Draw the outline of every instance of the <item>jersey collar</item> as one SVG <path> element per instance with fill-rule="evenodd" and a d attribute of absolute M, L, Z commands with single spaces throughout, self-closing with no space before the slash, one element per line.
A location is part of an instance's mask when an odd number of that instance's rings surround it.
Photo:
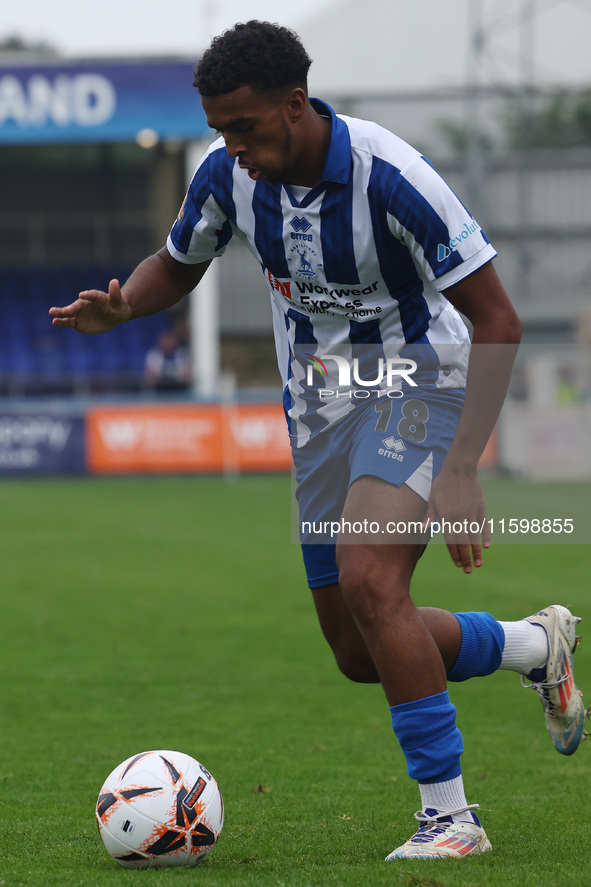
<path fill-rule="evenodd" d="M 333 109 L 326 103 L 316 98 L 311 98 L 310 102 L 316 111 L 323 116 L 329 116 L 331 121 L 331 138 L 322 176 L 322 182 L 333 182 L 341 184 L 347 184 L 351 173 L 351 142 L 347 125 L 341 119 L 337 117 Z"/>

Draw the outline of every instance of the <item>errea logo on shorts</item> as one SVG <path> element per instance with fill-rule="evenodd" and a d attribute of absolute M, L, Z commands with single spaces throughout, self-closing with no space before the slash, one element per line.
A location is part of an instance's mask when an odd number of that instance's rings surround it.
<path fill-rule="evenodd" d="M 378 448 L 378 454 L 399 461 L 403 461 L 404 457 L 402 454 L 406 449 L 405 445 L 403 441 L 392 436 L 383 440 L 384 447 Z"/>
<path fill-rule="evenodd" d="M 473 219 L 471 224 L 465 223 L 461 231 L 449 241 L 448 246 L 439 242 L 437 249 L 437 261 L 442 262 L 450 256 L 452 251 L 457 250 L 463 241 L 467 240 L 471 236 L 481 230 L 481 227 L 476 220 Z"/>

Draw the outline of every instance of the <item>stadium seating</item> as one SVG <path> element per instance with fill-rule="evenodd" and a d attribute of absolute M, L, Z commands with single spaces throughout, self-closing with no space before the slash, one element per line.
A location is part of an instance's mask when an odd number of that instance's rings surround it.
<path fill-rule="evenodd" d="M 162 331 L 170 327 L 170 318 L 167 314 L 154 315 L 117 328 L 104 336 L 86 336 L 53 327 L 47 311 L 51 306 L 69 304 L 81 290 L 94 287 L 105 289 L 109 280 L 114 277 L 124 280 L 132 269 L 119 267 L 97 268 L 47 268 L 9 269 L 0 271 L 0 393 L 37 394 L 74 391 L 136 390 L 143 386 L 144 363 L 147 350 L 154 345 Z"/>

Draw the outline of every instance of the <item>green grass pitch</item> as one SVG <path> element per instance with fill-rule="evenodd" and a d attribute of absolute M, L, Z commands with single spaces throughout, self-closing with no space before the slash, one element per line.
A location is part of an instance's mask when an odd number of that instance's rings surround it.
<path fill-rule="evenodd" d="M 353 685 L 340 676 L 316 624 L 297 546 L 290 544 L 290 481 L 288 477 L 178 478 L 21 480 L 0 482 L 1 701 L 0 706 L 0 887 L 45 887 L 188 884 L 271 887 L 457 887 L 560 887 L 589 881 L 591 740 L 571 758 L 561 758 L 551 747 L 536 694 L 522 689 L 517 675 L 502 673 L 450 687 L 466 746 L 462 762 L 469 801 L 478 803 L 494 852 L 475 859 L 384 863 L 383 856 L 412 833 L 418 797 L 392 733 L 387 705 L 378 686 Z M 207 862 L 196 870 L 124 871 L 103 851 L 94 820 L 95 799 L 104 778 L 124 757 L 149 748 L 176 748 L 199 758 L 219 780 L 226 804 L 226 821 L 220 842 Z M 457 609 L 487 609 L 503 619 L 520 618 L 549 603 L 567 603 L 582 617 L 583 642 L 576 656 L 577 680 L 591 700 L 591 602 L 589 598 L 590 550 L 584 545 L 495 545 L 486 555 L 485 567 L 470 577 L 460 574 L 441 545 L 433 545 L 419 565 L 413 588 L 415 602 Z"/>

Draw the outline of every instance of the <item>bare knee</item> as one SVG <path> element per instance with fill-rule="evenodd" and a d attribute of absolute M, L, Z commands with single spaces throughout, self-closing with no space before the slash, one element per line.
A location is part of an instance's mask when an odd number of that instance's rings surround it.
<path fill-rule="evenodd" d="M 380 679 L 374 664 L 367 650 L 361 651 L 342 648 L 337 646 L 332 648 L 337 666 L 342 674 L 349 680 L 356 683 L 379 683 Z"/>
<path fill-rule="evenodd" d="M 376 683 L 380 680 L 373 661 L 363 638 L 349 611 L 345 605 L 339 585 L 335 585 L 324 587 L 313 591 L 313 596 L 321 628 L 334 656 L 338 668 L 349 680 L 359 683 Z"/>
<path fill-rule="evenodd" d="M 342 620 L 337 624 L 329 627 L 323 626 L 324 635 L 333 653 L 337 666 L 342 674 L 352 682 L 361 683 L 379 683 L 379 677 L 373 661 L 366 645 L 353 619 L 349 621 Z"/>
<path fill-rule="evenodd" d="M 341 551 L 339 561 L 339 581 L 345 603 L 362 634 L 380 623 L 385 619 L 389 621 L 398 619 L 405 606 L 410 603 L 409 590 L 412 571 L 407 569 L 405 563 L 400 566 L 395 561 L 386 559 L 380 552 L 377 556 L 356 546 L 355 551 Z"/>

